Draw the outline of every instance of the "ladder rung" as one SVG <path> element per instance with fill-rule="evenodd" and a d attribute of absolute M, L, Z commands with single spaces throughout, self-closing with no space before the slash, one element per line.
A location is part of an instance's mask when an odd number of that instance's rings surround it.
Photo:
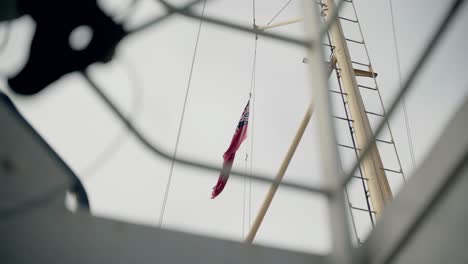
<path fill-rule="evenodd" d="M 395 142 L 391 141 L 388 141 L 380 139 L 376 139 L 377 142 L 380 142 L 388 144 L 392 144 Z"/>
<path fill-rule="evenodd" d="M 350 202 L 349 204 L 350 208 L 357 210 L 363 211 L 365 212 L 369 212 L 375 214 L 376 214 L 376 212 L 372 210 L 364 209 L 365 208 L 354 207 Z"/>
<path fill-rule="evenodd" d="M 323 43 L 323 45 L 329 47 L 334 48 L 335 46 L 325 43 Z"/>
<path fill-rule="evenodd" d="M 362 85 L 358 85 L 358 87 L 372 90 L 377 91 L 377 88 L 370 87 Z"/>
<path fill-rule="evenodd" d="M 354 178 L 362 180 L 366 180 L 367 182 L 368 178 L 357 176 L 356 177 L 355 175 L 351 177 Z"/>
<path fill-rule="evenodd" d="M 384 168 L 380 168 L 386 171 L 397 173 L 403 173 L 400 171 L 398 171 L 390 169 Z"/>
<path fill-rule="evenodd" d="M 360 150 L 356 148 L 355 147 L 341 144 L 337 143 L 338 146 L 351 149 L 356 150 Z"/>
<path fill-rule="evenodd" d="M 375 115 L 380 117 L 384 117 L 384 115 L 377 113 L 368 111 L 364 111 L 368 114 Z"/>
<path fill-rule="evenodd" d="M 329 90 L 330 92 L 342 95 L 347 95 L 347 93 L 345 93 L 338 91 L 333 90 Z"/>
<path fill-rule="evenodd" d="M 370 65 L 358 62 L 354 61 L 350 61 L 354 64 L 355 64 L 363 66 L 370 67 Z"/>
<path fill-rule="evenodd" d="M 353 20 L 348 18 L 343 17 L 339 17 L 340 19 L 351 22 L 357 23 L 358 21 L 357 20 Z"/>
<path fill-rule="evenodd" d="M 363 44 L 363 42 L 362 41 L 358 41 L 347 38 L 344 39 L 347 41 L 353 42 L 359 44 Z"/>
<path fill-rule="evenodd" d="M 371 71 L 369 71 L 358 69 L 354 69 L 355 76 L 358 77 L 363 77 L 376 78 L 378 75 L 379 74 Z"/>
<path fill-rule="evenodd" d="M 354 122 L 354 120 L 342 117 L 337 116 L 333 116 L 334 118 L 346 121 L 350 122 Z"/>

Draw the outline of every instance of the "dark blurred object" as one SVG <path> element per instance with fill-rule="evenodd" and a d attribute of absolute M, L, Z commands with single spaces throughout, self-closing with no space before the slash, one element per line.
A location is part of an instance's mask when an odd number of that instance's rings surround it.
<path fill-rule="evenodd" d="M 116 46 L 125 34 L 123 27 L 116 23 L 99 8 L 95 0 L 40 0 L 18 0 L 17 5 L 21 13 L 28 14 L 36 21 L 36 30 L 31 45 L 29 58 L 24 68 L 14 77 L 8 80 L 10 88 L 17 93 L 25 95 L 31 95 L 40 91 L 67 73 L 84 69 L 89 65 L 95 62 L 107 62 L 111 60 Z M 73 30 L 83 25 L 88 26 L 92 29 L 92 38 L 87 46 L 81 50 L 75 50 L 70 47 L 69 38 Z"/>
<path fill-rule="evenodd" d="M 67 191 L 74 196 L 80 208 L 89 211 L 89 200 L 85 189 L 80 180 L 72 170 L 24 118 L 7 95 L 0 91 L 0 122 L 2 126 L 0 133 L 0 218 L 10 214 L 16 214 L 28 209 L 46 208 L 52 206 L 56 208 L 63 208 Z M 0 263 L 4 263 L 1 258 L 4 256 L 0 252 Z M 47 200 L 47 205 L 39 205 Z M 0 241 L 0 249 L 4 244 Z M 36 198 L 43 196 L 44 200 Z"/>
<path fill-rule="evenodd" d="M 11 20 L 20 17 L 22 14 L 18 8 L 17 5 L 17 1 L 15 0 L 1 0 L 0 3 L 0 22 Z"/>

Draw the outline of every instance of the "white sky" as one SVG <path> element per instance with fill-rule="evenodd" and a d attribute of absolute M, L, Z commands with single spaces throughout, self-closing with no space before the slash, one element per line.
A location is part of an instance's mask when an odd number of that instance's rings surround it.
<path fill-rule="evenodd" d="M 79 75 L 71 74 L 57 81 L 41 94 L 31 98 L 13 97 L 15 103 L 30 122 L 81 178 L 89 193 L 93 214 L 122 220 L 157 226 L 170 164 L 153 156 L 132 137 L 119 137 L 124 142 L 107 163 L 91 174 L 85 170 L 116 136 L 122 135 L 122 126 L 85 84 Z M 126 113 L 138 111 L 137 126 L 153 141 L 170 151 L 174 146 L 198 25 L 197 21 L 181 17 L 173 17 L 161 24 L 122 42 L 112 64 L 92 66 L 92 76 Z M 253 36 L 204 23 L 202 30 L 179 149 L 181 155 L 190 155 L 222 164 L 222 156 L 228 145 L 248 97 L 254 41 Z M 245 155 L 253 148 L 252 166 L 254 170 L 275 174 L 305 110 L 310 94 L 306 65 L 301 62 L 306 52 L 301 48 L 260 37 L 258 45 L 254 123 L 250 123 L 249 137 L 238 152 L 234 167 L 242 169 L 246 166 Z M 468 10 L 466 5 L 407 98 L 407 104 L 417 162 L 422 160 L 457 107 L 468 94 L 468 77 L 465 73 L 468 66 L 467 38 Z M 242 240 L 244 190 L 244 179 L 231 177 L 223 193 L 215 200 L 210 199 L 211 188 L 216 182 L 218 174 L 176 165 L 164 219 L 164 227 L 237 240 Z M 330 248 L 326 202 L 321 197 L 280 187 L 257 237 L 257 243 L 310 252 L 328 252 Z M 395 94 L 398 81 L 392 36 L 388 1 L 355 0 L 357 9 L 384 101 L 387 106 Z M 407 74 L 448 5 L 449 1 L 393 0 L 403 75 Z M 314 117 L 287 173 L 286 179 L 308 185 L 322 184 Z M 13 33 L 6 49 L 1 55 L 0 72 L 14 74 L 24 62 L 33 27 L 31 19 L 23 18 L 13 23 Z M 207 14 L 251 26 L 252 1 L 213 0 L 206 5 Z M 412 170 L 403 117 L 400 110 L 391 123 L 405 172 L 409 175 Z M 265 24 L 287 1 L 283 0 L 256 0 L 257 24 Z M 154 1 L 141 0 L 131 24 L 136 25 L 163 11 Z M 251 200 L 252 221 L 268 186 L 253 182 Z M 301 1 L 295 0 L 275 21 L 301 17 Z M 303 24 L 297 24 L 274 30 L 279 33 L 303 37 Z M 358 213 L 360 234 L 367 234 L 369 224 L 365 216 Z M 388 149 L 382 149 L 387 167 L 396 168 L 394 158 Z M 126 0 L 108 2 L 105 7 L 112 12 L 125 6 Z M 376 98 L 363 92 L 368 107 L 376 107 Z M 363 60 L 362 49 L 350 47 L 356 60 Z M 362 191 L 356 182 L 352 187 L 351 195 L 357 199 Z M 402 181 L 394 175 L 388 175 L 393 187 L 398 187 Z M 349 150 L 343 150 L 345 167 L 351 165 Z M 357 39 L 356 31 L 348 27 L 348 36 Z M 141 100 L 135 108 L 135 93 L 141 93 Z M 340 129 L 338 138 L 345 140 L 347 132 Z M 1 79 L 0 88 L 7 92 L 5 78 Z M 247 230 L 249 215 L 246 211 L 244 223 Z M 341 105 L 336 105 L 336 114 L 340 113 Z"/>

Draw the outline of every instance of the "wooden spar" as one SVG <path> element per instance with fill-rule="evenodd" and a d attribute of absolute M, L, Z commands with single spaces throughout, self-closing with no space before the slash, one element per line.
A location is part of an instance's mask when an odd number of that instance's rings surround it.
<path fill-rule="evenodd" d="M 355 76 L 364 77 L 368 77 L 373 78 L 377 77 L 378 74 L 374 72 L 362 70 L 360 69 L 353 69 L 354 71 Z"/>
<path fill-rule="evenodd" d="M 348 104 L 351 116 L 354 121 L 353 124 L 355 131 L 356 141 L 358 149 L 363 149 L 371 138 L 373 134 L 368 118 L 366 114 L 363 101 L 357 84 L 356 77 L 352 64 L 349 51 L 347 45 L 339 19 L 338 19 L 331 25 L 330 32 L 334 51 L 340 71 L 342 82 L 347 96 Z M 370 153 L 366 157 L 361 164 L 363 169 L 364 177 L 368 178 L 367 182 L 373 210 L 375 211 L 378 218 L 381 214 L 385 204 L 392 199 L 392 193 L 386 176 L 378 149 L 374 143 Z M 325 0 L 326 4 L 326 8 L 324 8 L 325 14 L 329 18 L 336 8 L 334 0 Z"/>
<path fill-rule="evenodd" d="M 289 165 L 300 141 L 310 120 L 313 113 L 313 104 L 310 104 L 307 109 L 305 113 L 301 123 L 291 144 L 273 182 L 270 186 L 269 190 L 259 211 L 253 223 L 245 240 L 248 243 L 252 243 L 263 220 L 269 207 L 278 188 Z"/>
<path fill-rule="evenodd" d="M 272 24 L 263 26 L 257 26 L 257 29 L 262 30 L 270 29 L 273 28 L 288 25 L 300 22 L 304 19 L 302 18 L 296 18 L 298 19 L 293 19 L 285 21 Z"/>
<path fill-rule="evenodd" d="M 370 71 L 363 70 L 359 69 L 353 69 L 355 76 L 364 77 L 374 78 L 377 77 L 378 74 L 374 72 Z M 330 65 L 331 72 L 334 68 L 337 61 L 336 57 L 333 54 L 332 58 L 332 62 Z M 307 58 L 303 58 L 303 63 L 308 63 L 308 59 Z"/>
<path fill-rule="evenodd" d="M 278 171 L 274 181 L 270 186 L 269 190 L 259 211 L 250 229 L 245 241 L 248 243 L 252 243 L 265 216 L 267 211 L 280 184 L 296 150 L 298 145 L 301 140 L 307 126 L 312 116 L 313 112 L 313 104 L 310 104 L 307 109 L 305 113 L 301 123 L 292 142 L 280 167 Z M 336 64 L 336 60 L 332 60 L 332 62 L 329 67 L 328 76 L 330 76 Z"/>

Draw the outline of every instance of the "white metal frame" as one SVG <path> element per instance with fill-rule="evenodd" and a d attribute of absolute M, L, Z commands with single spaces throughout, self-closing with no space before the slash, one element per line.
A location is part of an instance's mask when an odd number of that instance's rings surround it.
<path fill-rule="evenodd" d="M 318 13 L 313 0 L 304 0 L 305 18 L 308 27 L 306 40 L 298 39 L 263 31 L 255 27 L 249 27 L 206 16 L 201 17 L 192 10 L 193 6 L 202 1 L 196 0 L 182 7 L 176 7 L 165 1 L 159 0 L 167 9 L 167 14 L 129 32 L 134 33 L 146 29 L 172 15 L 177 14 L 196 19 L 202 19 L 207 22 L 232 29 L 275 39 L 307 48 L 310 61 L 311 76 L 316 100 L 316 107 L 322 152 L 324 173 L 327 179 L 327 188 L 313 188 L 287 182 L 280 183 L 281 185 L 304 191 L 325 195 L 329 202 L 329 209 L 331 221 L 333 248 L 331 256 L 331 260 L 336 263 L 351 263 L 354 258 L 349 237 L 349 231 L 343 195 L 343 188 L 352 177 L 363 159 L 375 143 L 376 138 L 381 132 L 400 101 L 410 89 L 413 82 L 424 65 L 458 10 L 465 1 L 461 0 L 454 0 L 447 14 L 417 61 L 389 108 L 387 114 L 380 123 L 373 137 L 365 147 L 359 161 L 344 178 L 341 170 L 340 163 L 336 148 L 333 124 L 330 112 L 330 103 L 325 72 L 328 67 L 325 63 L 321 51 L 321 40 L 335 19 L 344 1 L 351 0 L 341 0 L 337 6 L 336 12 L 331 15 L 330 23 L 322 27 L 319 27 Z M 98 94 L 136 136 L 140 142 L 157 155 L 169 160 L 173 159 L 172 154 L 147 141 L 132 124 L 107 97 L 85 72 L 85 77 Z M 212 164 L 195 160 L 191 158 L 175 158 L 176 163 L 219 172 L 221 168 Z M 2 234 L 12 231 L 8 227 L 22 222 L 12 222 L 7 219 L 0 219 L 0 230 Z M 265 182 L 273 182 L 264 175 L 256 174 L 251 178 Z M 75 220 L 67 224 L 67 218 L 57 221 L 69 227 L 80 226 Z M 25 216 L 43 217 L 44 212 L 38 213 L 33 210 Z M 96 220 L 96 224 L 92 223 L 82 224 L 88 227 L 101 225 L 100 220 Z M 101 224 L 108 227 L 115 225 L 117 229 L 121 224 L 109 223 L 113 221 L 106 220 L 109 224 Z M 158 241 L 156 230 L 154 236 L 145 242 Z M 4 252 L 6 241 L 1 241 L 1 251 Z M 233 175 L 244 176 L 241 171 L 233 171 Z M 253 257 L 259 252 L 254 251 L 247 254 Z M 0 208 L 0 216 L 5 215 L 4 208 Z M 140 249 L 133 247 L 134 251 L 143 251 Z M 28 222 L 27 218 L 22 218 L 24 223 Z M 135 231 L 143 236 L 145 232 Z M 48 197 L 51 193 L 46 193 L 43 197 Z M 10 215 L 14 218 L 17 212 Z M 118 257 L 122 253 L 115 252 Z M 324 259 L 316 259 L 318 263 Z M 126 223 L 122 226 L 131 226 Z M 64 186 L 64 190 L 70 186 Z M 40 250 L 35 253 L 41 254 Z M 147 253 L 151 251 L 142 250 Z M 209 254 L 209 251 L 203 253 Z"/>

